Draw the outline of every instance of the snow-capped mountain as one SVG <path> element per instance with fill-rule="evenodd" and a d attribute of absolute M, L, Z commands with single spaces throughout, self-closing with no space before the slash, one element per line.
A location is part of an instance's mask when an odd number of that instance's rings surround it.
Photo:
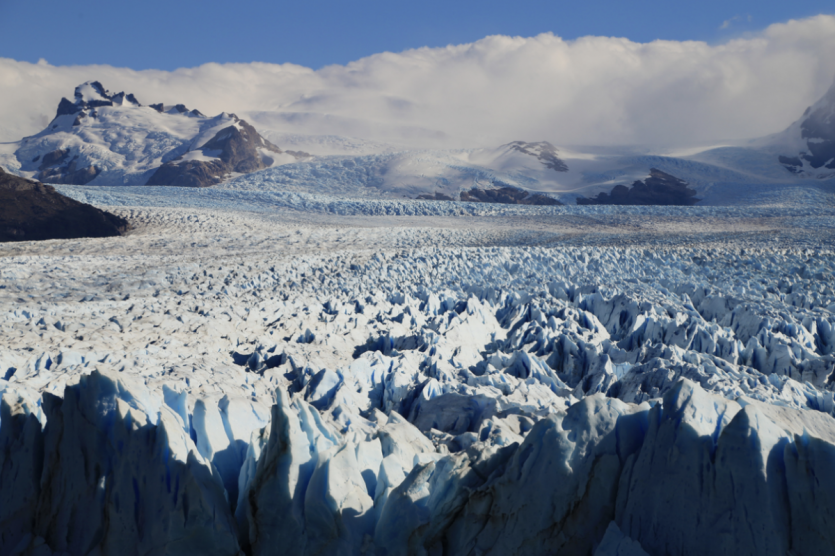
<path fill-rule="evenodd" d="M 835 82 L 832 86 L 818 102 L 806 109 L 803 116 L 783 132 L 763 141 L 764 146 L 779 150 L 778 160 L 790 172 L 804 177 L 827 178 L 835 176 Z"/>
<path fill-rule="evenodd" d="M 170 106 L 159 104 L 143 106 L 133 94 L 110 93 L 99 82 L 91 81 L 75 87 L 74 102 L 63 97 L 52 122 L 39 134 L 23 139 L 14 154 L 20 164 L 19 173 L 48 183 L 106 185 L 132 185 L 155 184 L 197 186 L 213 185 L 229 177 L 294 161 L 304 153 L 286 153 L 259 135 L 253 127 L 233 114 L 222 113 L 214 117 L 208 117 L 181 104 Z"/>

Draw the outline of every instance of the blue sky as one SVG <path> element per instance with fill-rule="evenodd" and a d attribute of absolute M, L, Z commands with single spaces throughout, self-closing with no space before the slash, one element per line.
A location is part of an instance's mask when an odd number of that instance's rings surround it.
<path fill-rule="evenodd" d="M 119 67 L 171 70 L 211 62 L 291 62 L 316 69 L 331 64 L 342 64 L 379 52 L 473 42 L 488 35 L 532 36 L 549 31 L 568 40 L 588 35 L 625 37 L 640 43 L 657 39 L 706 41 L 715 44 L 762 29 L 775 22 L 835 12 L 831 0 L 783 1 L 763 0 L 676 2 L 657 0 L 617 1 L 613 0 L 579 1 L 500 0 L 403 2 L 388 0 L 298 0 L 291 2 L 193 0 L 179 1 L 146 0 L 141 2 L 42 0 L 0 0 L 0 57 L 32 62 L 43 58 L 53 65 L 106 64 Z"/>

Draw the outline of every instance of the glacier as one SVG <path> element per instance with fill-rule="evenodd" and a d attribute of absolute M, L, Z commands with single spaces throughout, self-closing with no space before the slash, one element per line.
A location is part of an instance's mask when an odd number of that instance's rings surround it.
<path fill-rule="evenodd" d="M 345 198 L 297 193 L 58 186 L 60 190 L 129 218 L 134 229 L 125 237 L 0 245 L 0 554 L 427 554 L 825 554 L 835 551 L 835 251 L 835 214 L 828 203 L 717 207 L 529 207 Z"/>

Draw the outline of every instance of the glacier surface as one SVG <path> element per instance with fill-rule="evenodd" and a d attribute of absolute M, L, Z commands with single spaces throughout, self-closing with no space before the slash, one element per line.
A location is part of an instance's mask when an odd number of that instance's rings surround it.
<path fill-rule="evenodd" d="M 459 203 L 375 201 L 275 192 L 61 187 L 72 196 L 107 207 L 132 221 L 133 231 L 124 238 L 0 244 L 0 554 L 596 554 L 826 554 L 835 551 L 835 214 L 827 204 L 762 207 L 501 207 Z"/>

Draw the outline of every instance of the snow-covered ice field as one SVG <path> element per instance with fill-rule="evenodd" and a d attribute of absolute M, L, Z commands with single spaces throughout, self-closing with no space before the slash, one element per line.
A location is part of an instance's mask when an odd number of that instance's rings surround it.
<path fill-rule="evenodd" d="M 835 552 L 835 220 L 830 195 L 810 188 L 783 202 L 765 194 L 757 207 L 534 207 L 346 198 L 274 191 L 60 186 L 59 191 L 124 215 L 134 227 L 127 237 L 0 244 L 0 500 L 0 554 L 114 553 L 157 554 L 649 554 L 826 554 Z"/>

